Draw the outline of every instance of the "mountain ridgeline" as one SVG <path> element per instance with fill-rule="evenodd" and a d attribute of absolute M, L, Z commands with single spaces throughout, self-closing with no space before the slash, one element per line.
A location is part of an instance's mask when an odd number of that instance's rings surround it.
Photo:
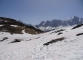
<path fill-rule="evenodd" d="M 35 26 L 38 28 L 43 27 L 47 28 L 45 27 L 56 27 L 54 28 L 61 26 L 71 26 L 81 24 L 83 23 L 83 18 L 80 18 L 76 16 L 75 16 L 71 17 L 71 18 L 66 20 L 54 19 L 52 21 L 48 21 L 47 19 L 47 21 L 43 21 L 38 25 Z"/>
<path fill-rule="evenodd" d="M 44 32 L 40 30 L 35 28 L 32 26 L 24 23 L 20 21 L 17 21 L 14 19 L 4 17 L 0 17 L 0 31 L 6 32 L 10 32 L 11 34 L 15 34 L 13 33 L 18 34 L 23 34 L 22 30 L 23 32 L 23 29 L 25 33 L 34 34 L 38 34 Z"/>

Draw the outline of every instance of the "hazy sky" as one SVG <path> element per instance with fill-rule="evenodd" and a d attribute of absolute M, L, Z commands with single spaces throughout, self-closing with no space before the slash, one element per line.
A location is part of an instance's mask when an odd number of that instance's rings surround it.
<path fill-rule="evenodd" d="M 31 24 L 29 23 L 33 24 L 37 24 L 41 22 L 42 21 L 50 20 L 55 19 L 66 19 L 71 17 L 75 15 L 75 16 L 82 17 L 83 19 L 83 0 L 0 0 L 0 16 L 5 17 L 13 18 L 17 20 L 20 20 L 26 23 Z"/>

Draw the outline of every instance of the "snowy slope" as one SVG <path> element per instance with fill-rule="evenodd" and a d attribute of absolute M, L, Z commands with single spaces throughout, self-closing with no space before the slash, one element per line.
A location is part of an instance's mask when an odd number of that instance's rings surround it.
<path fill-rule="evenodd" d="M 11 34 L 3 32 L 0 32 L 0 40 L 4 39 L 2 38 L 4 37 L 8 37 L 8 39 L 3 41 L 0 41 L 0 60 L 83 60 L 83 35 L 76 36 L 77 34 L 82 33 L 83 33 L 83 26 L 73 29 L 72 28 L 74 27 L 65 27 L 61 29 L 51 31 L 46 33 L 34 35 L 23 33 L 25 34 L 15 34 L 11 35 Z M 54 42 L 49 44 L 50 45 L 44 45 L 44 44 L 57 39 L 62 38 L 62 37 L 66 38 L 61 41 Z M 20 39 L 22 41 L 20 42 L 10 43 L 16 39 Z"/>

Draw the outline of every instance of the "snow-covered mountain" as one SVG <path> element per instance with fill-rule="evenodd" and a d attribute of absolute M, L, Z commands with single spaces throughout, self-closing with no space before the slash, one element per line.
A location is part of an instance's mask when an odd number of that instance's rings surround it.
<path fill-rule="evenodd" d="M 4 17 L 0 17 L 0 31 L 9 32 L 12 34 L 22 34 L 23 29 L 25 32 L 25 33 L 34 34 L 42 33 L 43 31 L 40 30 L 35 28 L 32 26 L 24 23 L 20 21 L 17 21 L 14 19 Z"/>
<path fill-rule="evenodd" d="M 57 27 L 64 26 L 69 26 L 81 24 L 83 23 L 83 18 L 80 18 L 76 16 L 74 16 L 70 18 L 65 20 L 55 19 L 51 20 L 53 21 L 50 21 L 46 20 L 48 21 L 43 21 L 38 25 L 36 25 L 36 27 L 42 30 L 51 30 Z"/>
<path fill-rule="evenodd" d="M 79 24 L 81 25 L 67 27 L 61 28 L 59 28 L 59 29 L 44 33 L 40 34 L 33 35 L 29 34 L 26 34 L 25 31 L 21 31 L 25 34 L 14 34 L 12 35 L 8 32 L 0 32 L 0 60 L 83 60 L 83 24 Z"/>

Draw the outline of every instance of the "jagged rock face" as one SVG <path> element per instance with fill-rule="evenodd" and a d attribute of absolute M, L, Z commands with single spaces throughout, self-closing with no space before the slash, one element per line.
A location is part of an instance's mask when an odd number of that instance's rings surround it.
<path fill-rule="evenodd" d="M 22 31 L 24 30 L 25 33 L 34 34 L 38 34 L 44 32 L 40 30 L 35 28 L 32 26 L 27 25 L 19 21 L 17 21 L 14 19 L 2 17 L 0 17 L 0 31 L 6 32 L 10 32 L 12 35 L 14 33 L 19 34 L 23 34 Z"/>
<path fill-rule="evenodd" d="M 83 23 L 83 18 L 80 18 L 76 16 L 75 16 L 71 18 L 66 20 L 59 20 L 55 19 L 51 21 L 45 21 L 47 22 L 43 21 L 38 25 L 36 25 L 37 28 L 42 27 L 49 27 L 47 26 L 52 27 L 57 27 L 62 26 L 66 26 L 70 25 L 70 26 L 74 25 L 81 24 Z"/>

